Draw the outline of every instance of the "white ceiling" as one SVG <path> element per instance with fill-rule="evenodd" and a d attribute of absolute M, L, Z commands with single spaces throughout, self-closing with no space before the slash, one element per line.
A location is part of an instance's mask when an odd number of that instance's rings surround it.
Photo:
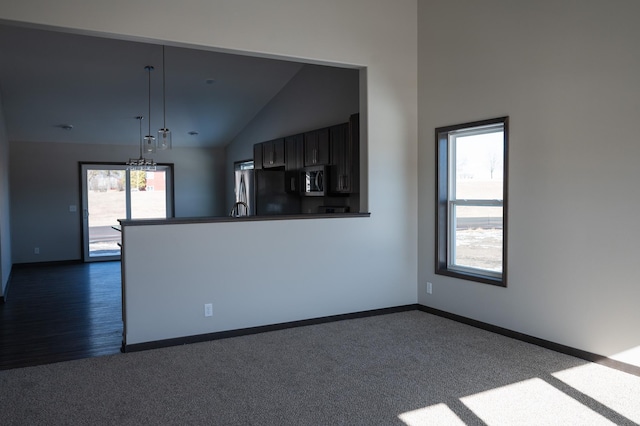
<path fill-rule="evenodd" d="M 143 116 L 143 135 L 148 133 L 148 74 L 144 66 L 151 65 L 156 68 L 151 73 L 151 132 L 154 136 L 162 124 L 162 46 L 158 45 L 4 25 L 0 24 L 0 90 L 9 141 L 25 141 L 136 145 L 139 140 L 139 123 L 135 116 Z M 289 81 L 303 67 L 301 63 L 166 46 L 166 125 L 172 131 L 174 147 L 189 146 L 223 146 L 230 142 Z M 64 130 L 61 126 L 71 124 L 73 130 Z M 194 136 L 188 132 L 199 132 Z"/>

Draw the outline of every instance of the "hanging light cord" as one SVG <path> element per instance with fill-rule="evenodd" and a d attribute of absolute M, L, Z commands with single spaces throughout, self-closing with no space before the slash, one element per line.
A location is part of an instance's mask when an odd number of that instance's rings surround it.
<path fill-rule="evenodd" d="M 148 117 L 152 116 L 150 115 L 151 108 L 151 72 L 154 68 L 151 66 L 147 66 L 146 68 L 148 72 Z M 148 127 L 148 136 L 151 137 L 151 135 L 150 124 L 151 126 L 150 119 L 147 121 L 149 122 Z"/>
<path fill-rule="evenodd" d="M 144 158 L 143 157 L 143 150 L 142 131 L 142 124 L 143 116 L 139 116 L 135 117 L 139 120 L 139 141 L 140 159 Z"/>
<path fill-rule="evenodd" d="M 163 76 L 163 127 L 166 132 L 167 127 L 166 126 L 166 91 L 165 70 L 165 47 L 163 44 L 163 51 L 162 58 L 163 62 L 162 66 Z"/>

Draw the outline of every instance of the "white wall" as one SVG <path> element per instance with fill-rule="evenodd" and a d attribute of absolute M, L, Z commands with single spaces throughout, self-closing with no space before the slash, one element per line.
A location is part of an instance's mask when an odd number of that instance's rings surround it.
<path fill-rule="evenodd" d="M 128 345 L 145 342 L 334 315 L 384 307 L 404 305 L 415 302 L 415 283 L 407 285 L 397 279 L 407 265 L 376 264 L 371 259 L 377 260 L 389 255 L 384 244 L 373 245 L 370 240 L 363 242 L 363 235 L 375 228 L 367 217 L 254 222 L 239 221 L 230 223 L 124 227 L 124 263 L 126 290 L 126 341 Z M 203 316 L 204 303 L 213 303 L 214 316 L 208 319 Z"/>
<path fill-rule="evenodd" d="M 121 163 L 137 155 L 136 146 L 84 144 L 38 143 L 11 141 L 10 146 L 11 212 L 13 263 L 41 262 L 82 259 L 81 237 L 81 207 L 79 162 L 114 162 Z M 174 163 L 175 216 L 180 217 L 205 216 L 224 216 L 224 149 L 178 148 L 167 152 L 160 152 L 153 158 L 158 162 Z M 69 205 L 77 205 L 77 212 L 69 212 Z M 34 254 L 34 246 L 40 249 L 39 255 Z"/>
<path fill-rule="evenodd" d="M 227 147 L 227 201 L 229 210 L 234 200 L 233 180 L 233 162 L 253 158 L 253 144 L 280 137 L 288 136 L 328 126 L 348 122 L 350 114 L 359 113 L 359 70 L 306 64 L 289 82 Z"/>
<path fill-rule="evenodd" d="M 366 310 L 416 302 L 417 262 L 417 120 L 417 0 L 392 0 L 372 2 L 368 0 L 246 0 L 240 3 L 221 0 L 188 0 L 180 2 L 127 1 L 101 2 L 60 1 L 53 5 L 43 0 L 3 2 L 2 18 L 156 39 L 328 62 L 351 64 L 367 68 L 368 158 L 368 204 L 372 218 L 258 222 L 243 224 L 188 226 L 178 225 L 156 230 L 140 227 L 126 237 L 125 261 L 133 280 L 127 283 L 127 308 L 138 315 L 127 317 L 130 342 L 167 338 L 176 332 L 194 334 L 217 330 L 227 325 L 238 326 L 237 313 L 227 319 L 223 313 L 237 309 L 243 314 L 256 307 L 258 313 L 244 322 L 256 325 L 276 321 Z M 143 243 L 149 259 L 160 258 L 161 247 L 154 243 L 172 240 L 171 262 L 152 264 L 167 273 L 149 278 L 141 272 L 150 265 L 133 263 L 127 256 Z M 224 281 L 214 305 L 226 307 L 203 326 L 202 305 L 211 298 L 204 295 L 202 277 L 215 277 L 219 270 Z M 226 250 L 239 251 L 241 240 L 250 250 L 251 262 L 244 264 L 233 263 L 235 273 L 231 276 L 228 267 Z M 298 254 L 312 243 L 316 260 L 326 271 L 319 274 L 311 271 Z M 261 282 L 235 279 L 247 269 L 248 278 L 258 277 L 257 268 L 281 264 L 291 258 L 285 269 L 268 269 Z M 276 314 L 264 312 L 268 308 L 281 310 Z M 177 293 L 181 303 L 172 303 Z"/>
<path fill-rule="evenodd" d="M 640 149 L 637 126 L 640 109 L 640 50 L 637 42 L 640 38 L 640 3 L 634 0 L 586 0 L 578 2 L 490 0 L 436 0 L 419 2 L 420 135 L 419 140 L 420 200 L 419 303 L 640 366 L 638 243 L 640 224 L 635 218 L 640 208 Z M 508 289 L 434 275 L 435 157 L 434 127 L 510 115 Z M 424 282 L 433 281 L 433 295 L 425 295 Z"/>
<path fill-rule="evenodd" d="M 0 298 L 4 296 L 9 277 L 12 267 L 11 240 L 10 215 L 9 192 L 9 142 L 7 137 L 2 104 L 2 100 L 0 97 Z"/>

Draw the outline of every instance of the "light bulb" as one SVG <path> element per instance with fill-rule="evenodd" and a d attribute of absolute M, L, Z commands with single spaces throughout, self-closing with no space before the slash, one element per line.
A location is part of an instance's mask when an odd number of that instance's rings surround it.
<path fill-rule="evenodd" d="M 168 150 L 172 149 L 172 136 L 171 131 L 167 128 L 162 128 L 158 130 L 158 148 L 161 150 Z"/>
<path fill-rule="evenodd" d="M 156 151 L 156 139 L 154 136 L 148 135 L 144 137 L 143 142 L 143 152 L 148 153 L 155 153 Z"/>

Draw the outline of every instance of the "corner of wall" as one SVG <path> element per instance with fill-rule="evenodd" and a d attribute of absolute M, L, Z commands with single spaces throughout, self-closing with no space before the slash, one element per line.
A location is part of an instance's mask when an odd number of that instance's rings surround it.
<path fill-rule="evenodd" d="M 0 93 L 0 290 L 0 298 L 4 301 L 12 265 L 11 243 L 10 220 L 9 187 L 9 142 L 4 117 L 4 109 L 2 103 L 2 98 Z"/>

